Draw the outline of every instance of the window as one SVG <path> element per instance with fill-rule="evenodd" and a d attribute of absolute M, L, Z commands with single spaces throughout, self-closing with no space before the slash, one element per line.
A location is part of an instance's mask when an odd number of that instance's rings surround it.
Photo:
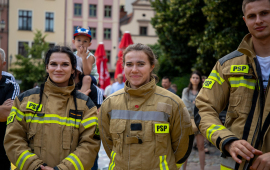
<path fill-rule="evenodd" d="M 111 55 L 111 51 L 110 50 L 106 50 L 106 54 L 108 61 L 107 59 L 107 63 L 110 63 Z"/>
<path fill-rule="evenodd" d="M 75 3 L 74 6 L 74 16 L 81 16 L 82 10 L 82 4 L 79 4 Z"/>
<path fill-rule="evenodd" d="M 140 35 L 147 35 L 147 27 L 140 27 Z"/>
<path fill-rule="evenodd" d="M 92 39 L 96 39 L 96 28 L 90 27 L 90 30 L 92 35 Z"/>
<path fill-rule="evenodd" d="M 53 32 L 54 28 L 53 30 L 54 26 L 54 13 L 50 12 L 46 12 L 45 21 L 45 31 L 48 32 Z"/>
<path fill-rule="evenodd" d="M 49 43 L 49 49 L 53 48 L 55 45 L 55 43 Z"/>
<path fill-rule="evenodd" d="M 19 10 L 19 30 L 32 30 L 32 11 L 23 10 Z"/>
<path fill-rule="evenodd" d="M 111 39 L 111 29 L 109 28 L 105 28 L 104 31 L 104 39 Z"/>
<path fill-rule="evenodd" d="M 107 18 L 111 18 L 111 6 L 105 6 L 104 13 L 104 17 Z"/>
<path fill-rule="evenodd" d="M 89 16 L 92 17 L 96 17 L 97 9 L 97 5 L 94 5 L 90 4 L 89 7 Z"/>
<path fill-rule="evenodd" d="M 18 43 L 18 54 L 23 55 L 21 56 L 27 57 L 27 52 L 25 48 L 25 45 L 24 44 L 28 45 L 28 42 L 22 42 L 22 41 Z"/>

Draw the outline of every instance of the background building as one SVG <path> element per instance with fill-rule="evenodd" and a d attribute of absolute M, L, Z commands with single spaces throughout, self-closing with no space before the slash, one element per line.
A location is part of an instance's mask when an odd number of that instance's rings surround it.
<path fill-rule="evenodd" d="M 154 17 L 155 13 L 154 9 L 151 7 L 151 3 L 147 0 L 136 0 L 136 1 L 132 3 L 133 11 L 132 13 L 127 13 L 127 15 L 121 18 L 120 21 L 120 28 L 122 35 L 125 31 L 129 31 L 132 37 L 134 43 L 153 44 L 157 43 L 158 37 L 155 32 L 155 30 L 151 24 L 151 18 Z M 127 0 L 125 6 L 128 6 L 127 1 L 129 0 Z"/>
<path fill-rule="evenodd" d="M 4 69 L 7 70 L 8 66 L 8 35 L 8 9 L 9 3 L 8 5 L 8 0 L 1 0 L 0 3 L 0 48 L 1 48 L 5 51 L 6 55 L 6 58 L 7 64 Z"/>
<path fill-rule="evenodd" d="M 63 0 L 16 0 L 10 0 L 9 3 L 9 32 L 8 53 L 9 59 L 12 63 L 16 61 L 15 55 L 20 54 L 24 55 L 26 57 L 24 46 L 23 44 L 26 43 L 31 47 L 32 45 L 35 30 L 41 30 L 44 35 L 47 34 L 46 41 L 52 46 L 56 44 L 62 45 L 64 44 L 65 8 L 65 1 Z"/>
<path fill-rule="evenodd" d="M 66 20 L 66 24 L 65 41 L 66 45 L 71 46 L 75 49 L 74 45 L 72 44 L 73 34 L 75 30 L 78 26 L 81 27 L 86 28 L 90 27 L 92 34 L 92 44 L 89 49 L 93 53 L 94 53 L 99 43 L 99 42 L 103 42 L 107 54 L 108 60 L 108 70 L 114 70 L 115 68 L 116 58 L 118 49 L 119 37 L 118 39 L 119 33 L 119 0 L 67 0 Z"/>

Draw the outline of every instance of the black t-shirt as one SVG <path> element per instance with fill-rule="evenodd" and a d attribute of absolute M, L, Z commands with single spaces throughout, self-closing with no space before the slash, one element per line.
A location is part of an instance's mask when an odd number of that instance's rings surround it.
<path fill-rule="evenodd" d="M 8 79 L 4 76 L 3 75 L 0 81 L 0 105 L 2 105 L 7 99 L 11 98 L 13 101 L 15 98 L 19 93 L 18 84 Z M 0 157 L 1 157 L 6 155 L 3 144 L 6 128 L 6 122 L 0 122 Z"/>

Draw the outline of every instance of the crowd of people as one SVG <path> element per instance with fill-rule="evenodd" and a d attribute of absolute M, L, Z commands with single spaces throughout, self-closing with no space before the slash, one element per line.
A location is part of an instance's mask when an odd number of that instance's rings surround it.
<path fill-rule="evenodd" d="M 170 77 L 163 77 L 161 81 L 162 88 L 156 85 L 159 79 L 153 72 L 157 62 L 156 57 L 151 48 L 146 45 L 139 43 L 128 46 L 123 53 L 123 62 L 124 74 L 118 74 L 116 82 L 111 78 L 111 85 L 106 88 L 104 94 L 98 87 L 98 75 L 95 56 L 86 49 L 91 45 L 91 29 L 79 28 L 75 31 L 73 42 L 76 48 L 76 52 L 72 52 L 70 48 L 62 46 L 55 46 L 47 51 L 45 57 L 45 69 L 47 76 L 44 82 L 37 86 L 20 94 L 20 89 L 13 76 L 9 73 L 2 71 L 6 63 L 4 50 L 0 49 L 0 127 L 0 137 L 3 142 L 0 146 L 0 157 L 1 169 L 10 170 L 11 163 L 21 170 L 69 170 L 97 169 L 98 152 L 102 141 L 105 151 L 110 159 L 109 170 L 144 169 L 178 170 L 181 166 L 184 170 L 193 146 L 194 137 L 199 152 L 200 164 L 200 169 L 204 170 L 205 162 L 205 151 L 204 144 L 206 139 L 221 151 L 221 170 L 228 170 L 232 169 L 243 170 L 251 169 L 270 170 L 270 113 L 270 98 L 268 85 L 270 72 L 270 0 L 243 0 L 243 18 L 250 33 L 245 36 L 237 50 L 219 59 L 208 77 L 202 76 L 197 70 L 191 73 L 188 87 L 184 88 L 182 92 L 182 99 L 176 95 L 177 86 L 171 84 Z M 219 114 L 227 107 L 226 118 L 224 124 L 219 118 Z"/>

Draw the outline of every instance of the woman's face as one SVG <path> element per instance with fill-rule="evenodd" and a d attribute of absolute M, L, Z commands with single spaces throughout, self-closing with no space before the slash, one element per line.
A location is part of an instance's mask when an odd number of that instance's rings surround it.
<path fill-rule="evenodd" d="M 59 52 L 54 52 L 50 57 L 50 59 L 48 64 L 46 67 L 46 71 L 51 79 L 57 86 L 62 87 L 68 86 L 68 84 L 71 74 L 75 73 L 74 72 L 73 68 L 72 70 L 72 65 L 69 57 L 68 54 Z"/>
<path fill-rule="evenodd" d="M 194 85 L 198 85 L 200 83 L 200 79 L 198 75 L 197 74 L 193 74 L 190 79 L 191 84 Z"/>
<path fill-rule="evenodd" d="M 127 79 L 130 83 L 131 87 L 132 88 L 136 89 L 150 81 L 150 74 L 154 67 L 154 65 L 151 66 L 147 55 L 142 51 L 129 51 L 125 56 L 125 62 L 124 69 L 125 75 Z"/>

